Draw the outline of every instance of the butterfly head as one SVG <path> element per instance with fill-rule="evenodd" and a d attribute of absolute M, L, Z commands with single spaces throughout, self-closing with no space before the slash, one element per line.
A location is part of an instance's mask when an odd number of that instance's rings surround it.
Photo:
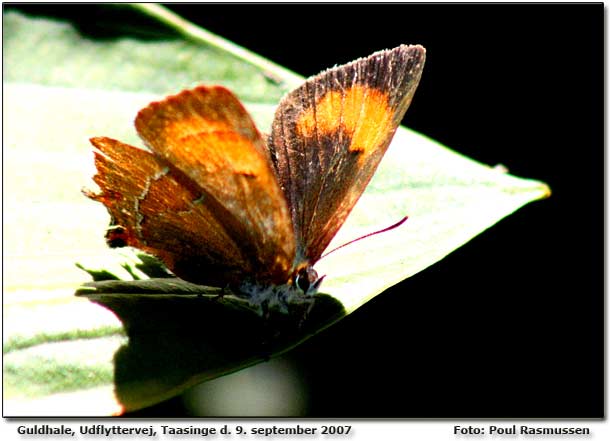
<path fill-rule="evenodd" d="M 292 282 L 296 289 L 301 291 L 304 296 L 312 296 L 316 294 L 325 276 L 319 277 L 317 272 L 310 264 L 306 264 L 297 269 L 294 274 Z"/>

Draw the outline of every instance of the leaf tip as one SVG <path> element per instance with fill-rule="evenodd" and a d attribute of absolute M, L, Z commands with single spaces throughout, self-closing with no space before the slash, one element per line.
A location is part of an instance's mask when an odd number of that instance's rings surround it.
<path fill-rule="evenodd" d="M 544 199 L 548 198 L 552 195 L 552 191 L 549 185 L 541 182 L 539 188 L 540 194 L 539 199 Z"/>

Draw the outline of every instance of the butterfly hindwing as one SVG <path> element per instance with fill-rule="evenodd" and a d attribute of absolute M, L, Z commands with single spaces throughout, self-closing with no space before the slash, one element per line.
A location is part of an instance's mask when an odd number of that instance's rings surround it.
<path fill-rule="evenodd" d="M 308 80 L 301 86 L 287 95 L 281 102 L 276 113 L 269 142 L 270 155 L 282 189 L 289 205 L 297 239 L 298 257 L 313 263 L 318 259 L 344 222 L 373 175 L 409 105 L 419 81 L 425 58 L 424 47 L 403 45 L 391 50 L 381 51 L 343 66 L 332 68 Z"/>
<path fill-rule="evenodd" d="M 136 119 L 136 129 L 152 153 L 111 140 L 93 142 L 105 155 L 98 155 L 96 181 L 102 189 L 101 195 L 94 196 L 108 207 L 117 224 L 128 228 L 127 235 L 136 246 L 161 257 L 176 274 L 189 281 L 224 286 L 251 276 L 262 281 L 283 283 L 290 276 L 295 254 L 294 235 L 287 205 L 267 156 L 265 144 L 246 111 L 234 95 L 225 88 L 201 86 L 150 104 L 140 112 Z"/>

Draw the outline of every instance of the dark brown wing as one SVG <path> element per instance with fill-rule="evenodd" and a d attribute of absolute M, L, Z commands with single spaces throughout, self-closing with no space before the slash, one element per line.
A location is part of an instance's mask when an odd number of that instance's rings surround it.
<path fill-rule="evenodd" d="M 290 276 L 295 254 L 293 230 L 286 202 L 267 158 L 263 141 L 246 111 L 232 93 L 221 87 L 198 87 L 149 105 L 138 114 L 135 124 L 138 132 L 153 153 L 147 152 L 107 138 L 97 138 L 91 141 L 104 155 L 96 154 L 98 173 L 94 179 L 103 191 L 98 195 L 89 195 L 107 205 L 116 225 L 126 228 L 127 244 L 143 249 L 159 256 L 179 276 L 190 281 L 222 286 L 251 276 L 262 282 L 284 283 Z"/>
<path fill-rule="evenodd" d="M 310 79 L 283 99 L 276 112 L 269 143 L 270 155 L 290 209 L 297 237 L 297 257 L 313 263 L 318 260 L 326 247 L 342 225 L 372 177 L 408 107 L 419 82 L 425 58 L 425 49 L 420 46 L 404 46 L 378 52 L 370 56 L 326 71 Z"/>

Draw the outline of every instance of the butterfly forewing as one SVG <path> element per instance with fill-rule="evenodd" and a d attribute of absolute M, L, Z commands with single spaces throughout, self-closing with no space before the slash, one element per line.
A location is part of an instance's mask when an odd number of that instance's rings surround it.
<path fill-rule="evenodd" d="M 352 209 L 373 175 L 410 103 L 420 78 L 426 53 L 422 46 L 403 46 L 394 49 L 378 52 L 366 58 L 328 70 L 310 79 L 283 99 L 276 112 L 269 142 L 270 156 L 289 206 L 295 230 L 298 257 L 313 263 L 317 261 Z"/>

